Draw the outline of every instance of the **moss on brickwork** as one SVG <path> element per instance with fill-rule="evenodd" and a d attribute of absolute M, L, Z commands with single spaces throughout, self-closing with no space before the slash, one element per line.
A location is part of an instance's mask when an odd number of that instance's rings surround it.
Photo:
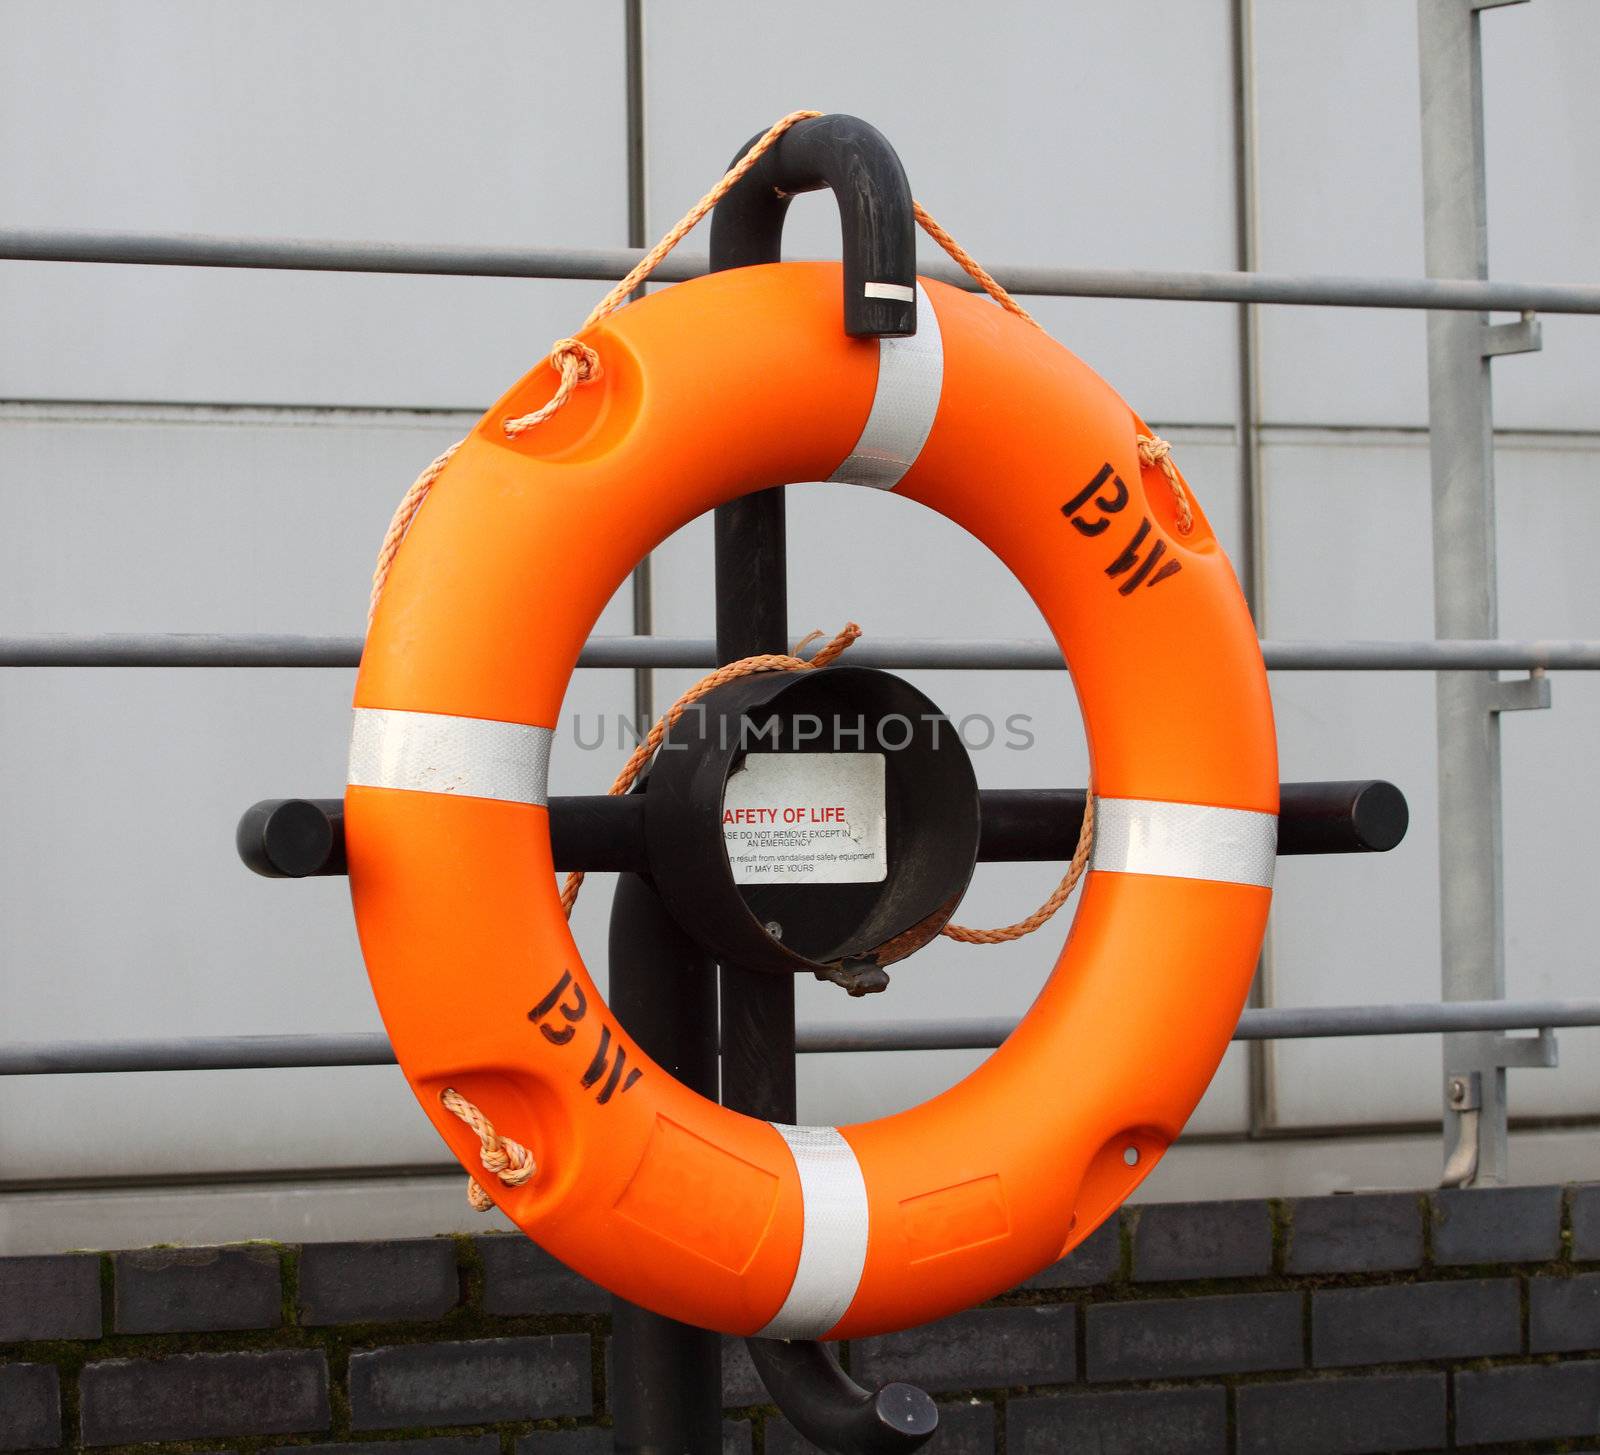
<path fill-rule="evenodd" d="M 1286 1269 L 1292 1234 L 1292 1207 L 1288 1200 L 1279 1198 L 1268 1199 L 1268 1208 L 1272 1254 L 1272 1268 L 1275 1274 L 1282 1274 Z"/>

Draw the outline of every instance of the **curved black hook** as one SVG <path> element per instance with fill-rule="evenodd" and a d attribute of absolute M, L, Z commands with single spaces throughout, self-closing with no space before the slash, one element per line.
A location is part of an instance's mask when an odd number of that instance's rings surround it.
<path fill-rule="evenodd" d="M 792 194 L 826 187 L 832 190 L 839 208 L 843 238 L 845 332 L 854 337 L 904 336 L 916 333 L 915 219 L 911 189 L 897 154 L 879 130 L 853 116 L 834 114 L 799 122 L 790 129 L 718 203 L 712 214 L 710 247 L 712 271 L 780 261 L 782 227 Z M 734 157 L 735 163 L 759 137 L 760 133 Z"/>
<path fill-rule="evenodd" d="M 917 1450 L 931 1438 L 938 1426 L 937 1406 L 927 1393 L 905 1382 L 891 1382 L 874 1392 L 862 1388 L 847 1376 L 819 1342 L 747 1339 L 752 1360 L 770 1394 L 801 1435 L 822 1449 L 842 1455 L 889 1455 Z"/>

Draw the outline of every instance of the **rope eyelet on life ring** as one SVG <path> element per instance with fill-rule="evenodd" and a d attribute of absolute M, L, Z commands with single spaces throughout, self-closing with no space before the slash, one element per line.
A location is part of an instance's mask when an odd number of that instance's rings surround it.
<path fill-rule="evenodd" d="M 437 1129 L 468 1168 L 489 1167 L 479 1135 L 440 1101 L 448 1089 L 515 1146 L 520 1185 L 480 1174 L 485 1190 L 522 1229 L 570 1266 L 630 1301 L 694 1325 L 773 1338 L 856 1337 L 922 1323 L 1012 1288 L 1087 1236 L 1153 1168 L 1204 1092 L 1227 1046 L 1255 968 L 1271 894 L 1279 781 L 1270 701 L 1256 634 L 1229 564 L 1190 498 L 1144 424 L 1109 386 L 1055 341 L 978 297 L 924 281 L 916 336 L 854 341 L 839 330 L 840 268 L 789 262 L 735 269 L 650 294 L 585 333 L 607 368 L 568 399 L 552 433 L 504 430 L 550 397 L 553 371 L 543 364 L 507 394 L 439 470 L 392 561 L 358 675 L 345 824 L 351 887 L 366 962 L 400 1065 Z M 547 768 L 557 715 L 580 651 L 602 609 L 641 557 L 690 519 L 750 490 L 829 478 L 896 492 L 942 513 L 993 549 L 1038 603 L 1070 666 L 1090 747 L 1098 820 L 1079 910 L 1056 965 L 1020 1027 L 981 1067 L 946 1092 L 899 1114 L 840 1128 L 776 1126 L 719 1107 L 672 1080 L 617 1024 L 585 968 L 562 911 L 548 843 Z"/>

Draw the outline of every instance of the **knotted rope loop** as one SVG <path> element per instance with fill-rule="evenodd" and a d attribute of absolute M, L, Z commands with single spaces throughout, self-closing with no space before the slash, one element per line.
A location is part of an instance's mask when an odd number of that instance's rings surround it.
<path fill-rule="evenodd" d="M 498 1134 L 489 1119 L 468 1099 L 452 1088 L 446 1088 L 440 1094 L 441 1103 L 472 1130 L 479 1139 L 481 1166 L 507 1186 L 516 1187 L 528 1182 L 537 1171 L 534 1158 L 527 1148 L 510 1138 Z M 469 1178 L 468 1189 L 469 1202 L 478 1212 L 493 1210 L 493 1202 L 476 1179 Z"/>
<path fill-rule="evenodd" d="M 595 349 L 575 338 L 568 337 L 557 341 L 550 351 L 549 362 L 561 377 L 557 390 L 543 406 L 525 415 L 506 419 L 503 423 L 505 435 L 514 438 L 541 423 L 563 407 L 576 387 L 599 379 L 603 372 L 599 355 Z"/>
<path fill-rule="evenodd" d="M 1172 445 L 1157 435 L 1136 435 L 1136 441 L 1139 455 L 1143 465 L 1159 467 L 1167 479 L 1175 500 L 1177 530 L 1186 535 L 1192 532 L 1194 523 L 1193 510 L 1186 490 L 1171 459 Z"/>

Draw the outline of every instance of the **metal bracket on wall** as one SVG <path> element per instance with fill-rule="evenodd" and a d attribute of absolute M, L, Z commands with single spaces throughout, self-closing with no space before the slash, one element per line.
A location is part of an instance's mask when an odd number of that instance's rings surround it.
<path fill-rule="evenodd" d="M 1446 1077 L 1446 1104 L 1457 1116 L 1457 1132 L 1442 1174 L 1440 1187 L 1468 1187 L 1476 1181 L 1480 1161 L 1483 1072 L 1475 1071 L 1451 1071 Z M 1552 1069 L 1559 1065 L 1559 1048 L 1556 1033 L 1552 1027 L 1540 1027 L 1534 1036 L 1497 1035 L 1488 1040 L 1486 1062 L 1498 1072 L 1504 1069 Z"/>
<path fill-rule="evenodd" d="M 1536 352 L 1542 349 L 1542 323 L 1532 311 L 1524 311 L 1519 321 L 1482 325 L 1481 352 L 1486 357 Z"/>
<path fill-rule="evenodd" d="M 1510 1068 L 1553 1069 L 1559 1065 L 1559 1048 L 1556 1033 L 1551 1027 L 1541 1027 L 1534 1036 L 1499 1035 L 1491 1042 L 1494 1064 Z"/>
<path fill-rule="evenodd" d="M 1480 1154 L 1480 1115 L 1482 1104 L 1482 1086 L 1480 1072 L 1451 1072 L 1446 1079 L 1446 1099 L 1448 1107 L 1457 1114 L 1457 1139 L 1449 1154 L 1441 1176 L 1440 1187 L 1457 1187 L 1469 1185 L 1476 1177 Z"/>
<path fill-rule="evenodd" d="M 1484 688 L 1487 710 L 1492 713 L 1501 713 L 1526 710 L 1549 709 L 1552 703 L 1551 686 L 1544 668 L 1533 668 L 1527 677 L 1506 679 L 1494 678 L 1485 679 Z"/>

